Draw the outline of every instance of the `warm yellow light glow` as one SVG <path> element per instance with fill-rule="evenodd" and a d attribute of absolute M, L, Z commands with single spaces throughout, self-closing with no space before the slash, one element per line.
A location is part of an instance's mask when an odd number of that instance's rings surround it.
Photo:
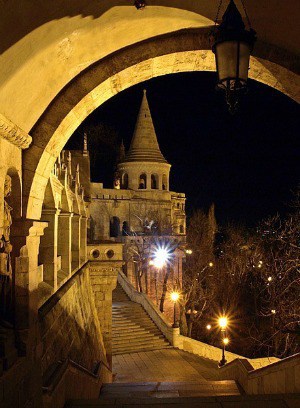
<path fill-rule="evenodd" d="M 150 260 L 149 263 L 150 266 L 154 265 L 154 264 L 153 260 Z"/>
<path fill-rule="evenodd" d="M 194 252 L 190 249 L 186 249 L 186 253 L 190 255 L 191 254 Z"/>
<path fill-rule="evenodd" d="M 274 309 L 272 309 L 271 312 L 272 314 L 276 314 L 276 310 Z"/>
<path fill-rule="evenodd" d="M 213 267 L 214 263 L 213 265 L 213 262 L 209 262 L 209 267 Z"/>
<path fill-rule="evenodd" d="M 206 326 L 207 330 L 211 330 L 211 325 L 209 324 Z"/>
<path fill-rule="evenodd" d="M 220 329 L 225 329 L 227 327 L 228 321 L 227 317 L 223 316 L 221 317 L 220 317 L 218 321 L 219 325 L 222 328 Z"/>
<path fill-rule="evenodd" d="M 154 255 L 153 264 L 154 266 L 159 269 L 164 267 L 170 257 L 170 254 L 166 247 L 161 247 L 157 249 L 156 250 Z"/>
<path fill-rule="evenodd" d="M 170 295 L 172 301 L 175 302 L 179 299 L 179 293 L 177 292 L 172 292 Z"/>
<path fill-rule="evenodd" d="M 270 282 L 272 281 L 272 277 L 270 275 L 267 280 Z"/>
<path fill-rule="evenodd" d="M 225 344 L 226 346 L 229 342 L 229 339 L 227 337 L 223 339 L 224 346 Z"/>

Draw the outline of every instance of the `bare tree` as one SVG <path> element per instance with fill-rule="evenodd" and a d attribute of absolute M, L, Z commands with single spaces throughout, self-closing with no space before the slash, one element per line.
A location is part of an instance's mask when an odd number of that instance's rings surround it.
<path fill-rule="evenodd" d="M 259 275 L 257 281 L 257 290 L 260 294 L 259 314 L 261 318 L 260 331 L 253 336 L 257 341 L 259 348 L 269 350 L 275 355 L 281 357 L 300 351 L 299 341 L 300 335 L 300 216 L 299 191 L 295 196 L 291 213 L 284 219 L 278 215 L 268 219 L 261 224 L 259 230 L 259 245 L 263 248 L 264 252 L 263 267 L 260 268 Z"/>
<path fill-rule="evenodd" d="M 214 297 L 214 292 L 211 280 L 212 269 L 214 268 L 214 239 L 216 231 L 216 223 L 214 213 L 214 205 L 209 210 L 209 215 L 198 209 L 191 217 L 187 232 L 187 248 L 188 248 L 186 261 L 184 269 L 180 303 L 181 309 L 180 313 L 181 321 L 181 331 L 185 334 L 191 337 L 194 324 L 198 322 L 207 310 Z"/>

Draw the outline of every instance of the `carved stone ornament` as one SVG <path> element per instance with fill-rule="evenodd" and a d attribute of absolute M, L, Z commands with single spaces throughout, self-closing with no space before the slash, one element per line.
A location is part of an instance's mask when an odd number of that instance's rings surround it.
<path fill-rule="evenodd" d="M 32 137 L 0 113 L 0 137 L 1 137 L 7 140 L 18 147 L 22 149 L 24 149 L 28 148 L 32 141 Z"/>

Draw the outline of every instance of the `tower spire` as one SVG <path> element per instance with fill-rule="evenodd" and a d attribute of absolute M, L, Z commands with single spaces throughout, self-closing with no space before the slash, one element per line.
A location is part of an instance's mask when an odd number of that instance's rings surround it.
<path fill-rule="evenodd" d="M 143 92 L 143 97 L 138 116 L 132 141 L 128 152 L 125 157 L 125 162 L 139 161 L 146 162 L 160 162 L 167 163 L 166 159 L 165 159 L 160 150 L 157 139 L 152 119 L 146 93 L 145 88 Z"/>

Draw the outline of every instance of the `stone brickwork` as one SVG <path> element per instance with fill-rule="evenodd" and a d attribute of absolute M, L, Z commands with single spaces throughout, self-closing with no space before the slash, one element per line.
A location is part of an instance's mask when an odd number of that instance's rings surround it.
<path fill-rule="evenodd" d="M 94 295 L 96 308 L 97 312 L 100 317 L 100 324 L 107 358 L 109 365 L 111 365 L 112 359 L 112 292 L 115 288 L 117 283 L 117 277 L 123 263 L 122 261 L 101 262 L 97 261 L 91 261 L 89 266 L 90 272 L 91 284 Z"/>
<path fill-rule="evenodd" d="M 98 315 L 92 290 L 89 268 L 86 266 L 73 276 L 67 284 L 57 292 L 57 296 L 50 300 L 50 303 L 45 305 L 39 310 L 42 353 L 41 363 L 43 375 L 47 375 L 47 372 L 56 364 L 58 360 L 64 360 L 69 358 L 91 371 L 94 371 L 95 365 L 101 361 L 107 364 L 106 355 L 101 332 L 99 321 L 103 317 Z"/>

